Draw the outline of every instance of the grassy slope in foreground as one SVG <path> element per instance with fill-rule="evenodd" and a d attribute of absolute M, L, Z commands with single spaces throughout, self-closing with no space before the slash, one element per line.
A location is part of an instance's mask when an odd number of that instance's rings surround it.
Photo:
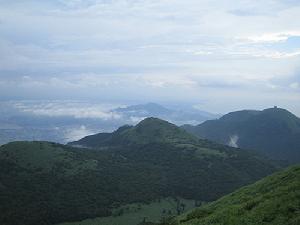
<path fill-rule="evenodd" d="M 198 224 L 205 225 L 278 225 L 300 225 L 300 166 L 298 165 L 281 172 L 276 173 L 261 180 L 251 185 L 242 188 L 235 192 L 224 197 L 219 200 L 194 210 L 177 218 L 177 220 L 169 223 L 170 224 L 194 225 Z"/>
<path fill-rule="evenodd" d="M 167 218 L 171 216 L 177 215 L 177 203 L 173 197 L 167 197 L 169 198 L 158 199 L 147 204 L 143 203 L 135 203 L 124 205 L 120 207 L 113 210 L 113 214 L 108 217 L 100 217 L 76 222 L 64 223 L 58 225 L 135 225 L 139 224 L 144 220 L 150 223 L 157 223 L 163 219 L 161 218 Z M 181 208 L 182 212 L 186 212 L 194 208 L 195 208 L 195 201 L 179 198 L 175 198 L 179 201 L 179 205 L 184 204 L 184 209 Z"/>

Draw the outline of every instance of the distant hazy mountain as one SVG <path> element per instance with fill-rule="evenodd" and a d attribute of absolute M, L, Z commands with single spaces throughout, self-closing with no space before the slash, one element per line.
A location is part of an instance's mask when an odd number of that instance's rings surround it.
<path fill-rule="evenodd" d="M 227 224 L 236 225 L 263 225 L 298 225 L 300 221 L 300 216 L 299 212 L 300 208 L 300 166 L 298 165 L 287 169 L 284 171 L 274 174 L 259 181 L 254 184 L 244 187 L 239 190 L 227 195 L 219 200 L 203 206 L 163 224 L 166 225 L 170 225 L 174 224 L 181 225 L 190 225 L 195 224 L 208 225 L 223 225 Z"/>
<path fill-rule="evenodd" d="M 275 107 L 259 111 L 248 110 L 233 112 L 228 114 L 216 120 L 210 120 L 196 126 L 186 125 L 182 127 L 187 131 L 199 137 L 215 141 L 227 145 L 249 149 L 253 149 L 261 152 L 274 159 L 281 160 L 287 160 L 291 162 L 300 162 L 300 119 L 285 109 Z"/>
<path fill-rule="evenodd" d="M 146 104 L 134 105 L 125 107 L 121 107 L 114 110 L 114 111 L 122 113 L 126 113 L 127 115 L 138 116 L 147 116 L 151 115 L 153 116 L 166 115 L 172 112 L 173 111 L 161 105 L 154 103 L 148 103 Z"/>
<path fill-rule="evenodd" d="M 119 108 L 115 105 L 104 104 L 92 102 L 44 101 L 18 101 L 16 102 L 0 102 L 0 145 L 13 141 L 30 141 L 34 140 L 41 141 L 49 141 L 61 143 L 65 143 L 79 139 L 87 135 L 100 132 L 110 132 L 125 124 L 133 125 L 147 117 L 159 117 L 179 125 L 187 123 L 192 124 L 197 124 L 206 120 L 216 118 L 216 115 L 191 108 L 192 106 L 188 109 L 181 106 L 181 109 L 167 108 L 161 105 L 153 103 L 135 105 Z"/>
<path fill-rule="evenodd" d="M 0 225 L 46 225 L 69 221 L 79 221 L 86 218 L 109 216 L 116 207 L 135 202 L 145 203 L 170 196 L 201 201 L 211 201 L 244 185 L 255 181 L 271 173 L 277 169 L 271 162 L 253 153 L 199 139 L 174 125 L 162 120 L 149 117 L 133 127 L 127 126 L 121 128 L 112 134 L 108 133 L 85 138 L 84 142 L 80 141 L 76 143 L 90 147 L 92 149 L 83 149 L 46 142 L 15 142 L 0 146 Z"/>
<path fill-rule="evenodd" d="M 168 108 L 158 104 L 154 103 L 148 103 L 146 104 L 134 105 L 121 108 L 118 108 L 113 111 L 121 114 L 124 118 L 128 120 L 133 119 L 140 120 L 147 117 L 157 117 L 168 121 L 176 124 L 177 125 L 181 125 L 186 123 L 190 123 L 195 124 L 205 121 L 209 119 L 214 119 L 219 117 L 219 115 L 214 114 L 207 112 L 191 108 L 185 109 L 178 109 Z"/>

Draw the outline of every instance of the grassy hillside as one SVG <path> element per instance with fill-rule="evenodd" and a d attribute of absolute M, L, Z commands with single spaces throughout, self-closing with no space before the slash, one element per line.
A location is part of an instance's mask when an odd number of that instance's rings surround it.
<path fill-rule="evenodd" d="M 76 152 L 72 151 L 72 148 L 62 145 L 54 143 L 44 142 L 23 142 L 13 142 L 6 145 L 0 148 L 1 153 L 0 156 L 0 160 L 6 161 L 17 164 L 19 167 L 35 170 L 39 170 L 42 172 L 50 172 L 56 169 L 60 171 L 61 175 L 70 175 L 78 173 L 85 170 L 96 170 L 98 162 L 96 160 L 88 159 L 81 158 Z"/>
<path fill-rule="evenodd" d="M 194 143 L 198 142 L 198 139 L 192 135 L 181 129 L 175 125 L 163 120 L 156 118 L 148 118 L 145 119 L 135 126 L 124 126 L 112 133 L 102 133 L 94 135 L 88 136 L 78 141 L 73 142 L 69 143 L 71 145 L 89 147 L 118 146 L 123 145 L 137 144 L 140 145 L 151 143 Z"/>
<path fill-rule="evenodd" d="M 85 220 L 76 222 L 58 224 L 61 225 L 115 225 L 113 224 L 122 225 L 136 225 L 144 221 L 150 223 L 157 223 L 163 220 L 172 216 L 178 215 L 178 209 L 180 213 L 188 211 L 195 208 L 195 201 L 178 198 L 169 197 L 167 198 L 159 199 L 150 202 L 146 204 L 144 203 L 136 203 L 124 205 L 113 210 L 112 215 L 108 217 L 102 217 L 90 219 Z"/>
<path fill-rule="evenodd" d="M 78 221 L 90 218 L 111 216 L 115 209 L 124 205 L 134 203 L 148 203 L 158 199 L 174 196 L 192 200 L 205 201 L 212 201 L 242 186 L 253 182 L 275 171 L 277 167 L 267 160 L 249 152 L 198 139 L 175 126 L 164 121 L 153 119 L 148 119 L 134 127 L 123 127 L 118 130 L 119 135 L 114 134 L 117 142 L 111 145 L 104 145 L 99 149 L 84 149 L 45 142 L 15 142 L 0 147 L 0 225 L 39 225 Z"/>
<path fill-rule="evenodd" d="M 214 202 L 201 207 L 170 221 L 165 224 L 200 225 L 255 225 L 296 225 L 300 224 L 300 166 L 298 165 L 287 169 L 265 178 L 251 185 L 242 188 Z"/>
<path fill-rule="evenodd" d="M 211 140 L 223 144 L 231 145 L 246 149 L 252 149 L 261 152 L 271 158 L 278 160 L 287 160 L 290 162 L 295 163 L 300 162 L 300 119 L 291 113 L 284 109 L 276 108 L 271 108 L 260 111 L 256 111 L 248 110 L 233 112 L 226 115 L 217 120 L 213 120 L 207 121 L 197 126 L 184 126 L 183 128 L 189 132 L 199 137 Z"/>
<path fill-rule="evenodd" d="M 0 220 L 0 224 L 20 225 L 51 224 L 65 220 L 73 220 L 101 214 L 109 215 L 109 209 L 101 206 L 95 208 L 95 202 L 107 201 L 108 197 L 104 197 L 106 189 L 106 193 L 111 184 L 109 180 L 102 182 L 103 176 L 97 176 L 100 166 L 108 166 L 111 161 L 109 157 L 98 152 L 97 157 L 92 157 L 79 150 L 75 150 L 69 147 L 53 143 L 41 142 L 15 142 L 0 147 Z"/>

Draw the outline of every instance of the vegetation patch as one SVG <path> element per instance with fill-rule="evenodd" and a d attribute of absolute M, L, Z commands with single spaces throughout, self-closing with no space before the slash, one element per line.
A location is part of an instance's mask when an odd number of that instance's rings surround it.
<path fill-rule="evenodd" d="M 166 219 L 177 215 L 185 212 L 195 207 L 195 200 L 188 200 L 177 197 L 176 198 L 168 197 L 169 198 L 160 199 L 147 203 L 149 204 L 141 203 L 137 203 L 124 205 L 113 210 L 112 216 L 106 217 L 101 217 L 93 219 L 88 219 L 83 221 L 68 223 L 63 223 L 58 225 L 109 225 L 136 225 L 142 223 L 158 223 Z"/>
<path fill-rule="evenodd" d="M 172 220 L 162 223 L 163 224 L 201 225 L 252 225 L 256 224 L 265 225 L 281 225 L 285 224 L 290 225 L 294 225 L 299 224 L 300 218 L 300 166 L 294 166 L 282 172 L 277 173 L 262 180 L 254 184 L 240 189 L 232 194 L 226 196 L 217 201 L 211 203 L 187 213 Z"/>

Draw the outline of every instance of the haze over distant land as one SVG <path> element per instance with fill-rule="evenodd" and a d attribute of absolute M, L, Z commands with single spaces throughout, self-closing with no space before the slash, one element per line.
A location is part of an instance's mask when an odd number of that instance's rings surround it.
<path fill-rule="evenodd" d="M 299 116 L 300 112 L 299 104 L 300 100 L 299 86 L 300 80 L 300 2 L 292 0 L 272 1 L 207 1 L 152 0 L 145 1 L 123 0 L 110 1 L 96 0 L 85 1 L 81 0 L 16 1 L 0 1 L 0 100 L 48 99 L 96 100 L 102 102 L 125 102 L 129 105 L 148 102 L 183 102 L 195 105 L 210 112 L 225 113 L 242 109 L 262 109 L 276 105 L 289 110 Z"/>
<path fill-rule="evenodd" d="M 133 125 L 148 117 L 158 117 L 174 123 L 178 125 L 189 124 L 198 124 L 210 119 L 214 119 L 220 116 L 201 110 L 197 106 L 181 104 L 166 106 L 154 103 L 141 104 L 128 106 L 118 103 L 103 103 L 95 101 L 69 101 L 57 100 L 53 101 L 10 101 L 0 102 L 0 145 L 12 141 L 37 140 L 43 140 L 55 142 L 64 143 L 77 140 L 88 135 L 100 132 L 110 132 L 125 124 Z"/>

